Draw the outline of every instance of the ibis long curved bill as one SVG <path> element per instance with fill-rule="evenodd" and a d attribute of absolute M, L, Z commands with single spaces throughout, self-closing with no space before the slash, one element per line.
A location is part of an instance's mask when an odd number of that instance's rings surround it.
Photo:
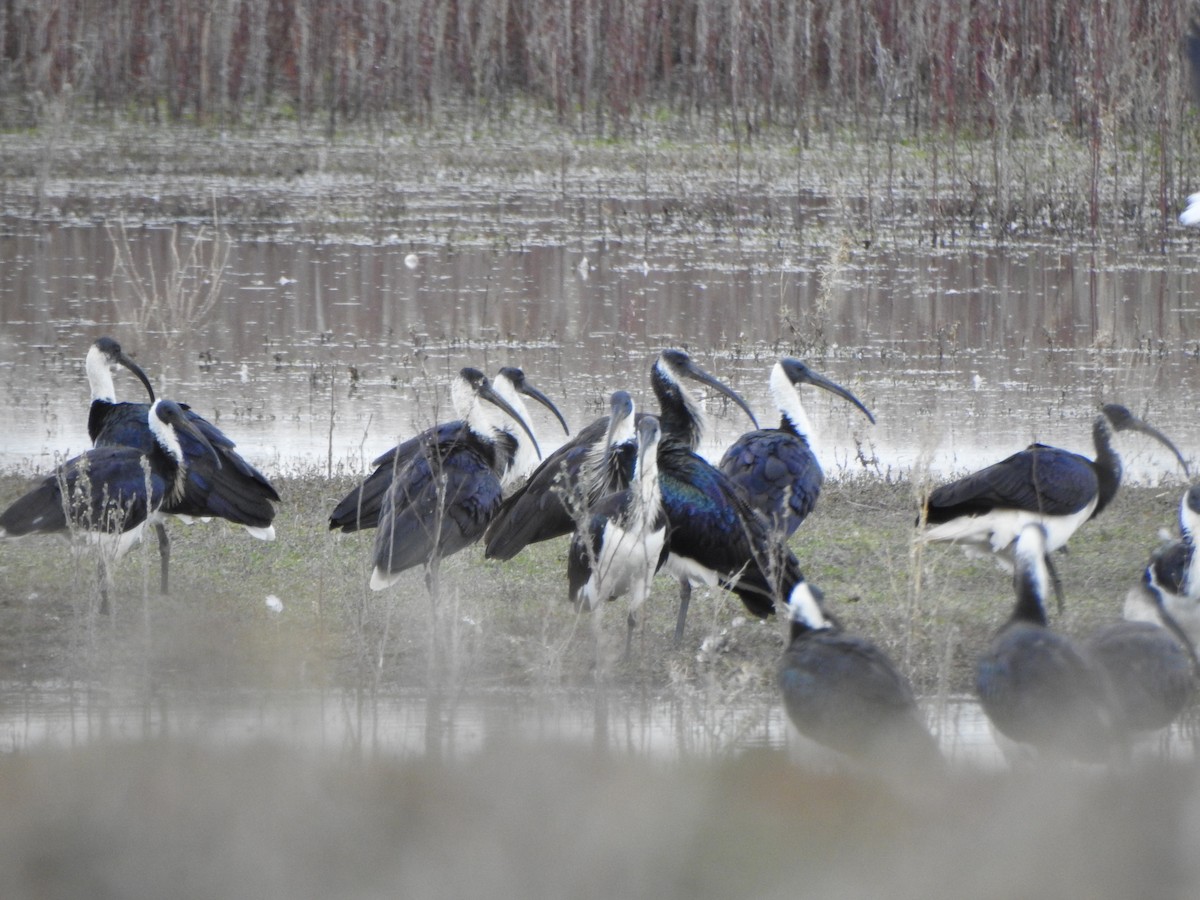
<path fill-rule="evenodd" d="M 667 362 L 673 370 L 680 374 L 714 389 L 739 406 L 746 414 L 757 429 L 759 424 L 752 410 L 743 398 L 735 391 L 713 376 L 697 366 L 686 352 L 675 349 L 664 349 L 660 354 L 663 360 Z"/>
<path fill-rule="evenodd" d="M 517 367 L 504 367 L 500 369 L 500 373 L 506 376 L 512 384 L 514 389 L 538 402 L 552 413 L 562 426 L 564 433 L 569 435 L 570 431 L 567 421 L 560 411 L 548 396 L 530 384 L 523 370 Z"/>
<path fill-rule="evenodd" d="M 464 368 L 461 373 L 470 382 L 478 397 L 493 404 L 518 423 L 530 440 L 539 459 L 542 455 L 537 441 L 531 429 L 522 416 L 493 387 L 490 381 L 480 370 Z"/>
<path fill-rule="evenodd" d="M 149 378 L 138 364 L 126 353 L 115 339 L 105 336 L 97 339 L 89 350 L 88 357 L 85 364 L 89 371 L 90 376 L 94 377 L 97 372 L 97 365 L 107 372 L 113 365 L 120 365 L 132 372 L 146 388 L 151 404 L 157 399 Z M 107 399 L 112 400 L 114 393 L 111 386 L 111 373 L 107 379 L 109 387 Z M 106 380 L 101 376 L 100 381 Z"/>
<path fill-rule="evenodd" d="M 779 361 L 785 373 L 793 384 L 809 384 L 823 389 L 843 398 L 858 408 L 868 419 L 871 423 L 875 425 L 875 418 L 868 408 L 848 389 L 816 372 L 801 360 L 790 357 L 785 357 Z"/>
<path fill-rule="evenodd" d="M 1190 469 L 1184 457 L 1177 447 L 1164 433 L 1135 415 L 1126 407 L 1120 404 L 1111 403 L 1103 406 L 1102 411 L 1111 423 L 1114 431 L 1135 431 L 1150 436 L 1171 450 L 1179 462 L 1185 474 L 1190 477 Z"/>

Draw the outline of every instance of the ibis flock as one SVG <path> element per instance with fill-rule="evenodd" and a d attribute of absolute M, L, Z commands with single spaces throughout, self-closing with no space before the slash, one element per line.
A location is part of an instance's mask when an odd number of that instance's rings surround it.
<path fill-rule="evenodd" d="M 682 640 L 692 586 L 718 587 L 736 595 L 755 618 L 786 610 L 791 634 L 777 674 L 784 706 L 799 732 L 834 751 L 871 766 L 931 769 L 941 764 L 940 750 L 907 679 L 878 645 L 843 628 L 818 587 L 808 582 L 788 541 L 818 502 L 823 477 L 800 391 L 805 384 L 838 395 L 874 424 L 874 415 L 855 395 L 795 358 L 781 358 L 767 376 L 779 423 L 763 429 L 742 397 L 677 349 L 665 349 L 649 367 L 656 410 L 638 410 L 626 389 L 611 393 L 608 414 L 571 434 L 557 406 L 516 367 L 502 367 L 492 380 L 478 368 L 462 368 L 449 388 L 457 419 L 437 424 L 376 458 L 372 472 L 330 511 L 328 528 L 347 533 L 373 529 L 370 588 L 381 591 L 419 567 L 436 601 L 439 564 L 447 556 L 482 541 L 485 558 L 510 560 L 530 544 L 569 535 L 566 596 L 585 610 L 628 595 L 625 653 L 656 574 L 668 574 L 681 585 L 675 642 Z M 927 494 L 917 516 L 919 542 L 953 542 L 993 556 L 1013 575 L 1011 614 L 976 663 L 975 684 L 982 707 L 1006 753 L 1094 762 L 1121 759 L 1137 736 L 1166 727 L 1190 704 L 1200 673 L 1194 638 L 1200 631 L 1200 566 L 1194 543 L 1200 523 L 1200 485 L 1187 489 L 1179 505 L 1179 540 L 1155 552 L 1126 594 L 1123 619 L 1091 635 L 1074 638 L 1051 627 L 1046 600 L 1064 593 L 1051 558 L 1083 524 L 1113 504 L 1123 472 L 1112 440 L 1118 432 L 1139 432 L 1167 446 L 1187 473 L 1186 459 L 1165 435 L 1121 405 L 1107 404 L 1094 419 L 1094 458 L 1038 443 Z M 108 609 L 113 565 L 153 526 L 160 552 L 160 590 L 169 591 L 169 520 L 224 519 L 269 542 L 279 497 L 267 478 L 242 457 L 229 437 L 183 402 L 156 397 L 149 377 L 111 338 L 101 337 L 86 352 L 92 448 L 68 460 L 0 513 L 0 538 L 52 532 L 75 534 L 100 545 L 101 611 Z M 743 413 L 751 425 L 714 465 L 699 454 L 708 422 L 693 384 L 713 390 Z M 544 407 L 563 428 L 567 440 L 547 455 L 538 443 L 526 398 Z M 132 372 L 148 394 L 147 402 L 117 402 L 113 377 L 119 366 Z"/>

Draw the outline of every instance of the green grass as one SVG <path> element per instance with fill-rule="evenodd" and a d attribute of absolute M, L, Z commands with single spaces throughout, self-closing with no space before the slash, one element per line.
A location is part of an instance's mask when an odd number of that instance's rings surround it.
<path fill-rule="evenodd" d="M 152 537 L 116 568 L 112 615 L 98 615 L 94 552 L 48 536 L 0 542 L 0 678 L 115 682 L 166 690 L 343 688 L 384 692 L 424 687 L 429 681 L 432 610 L 421 571 L 414 570 L 388 591 L 374 593 L 367 586 L 374 533 L 339 535 L 325 530 L 326 513 L 354 481 L 310 476 L 276 479 L 283 501 L 276 521 L 277 541 L 263 543 L 224 523 L 173 525 L 172 590 L 167 597 L 157 593 L 158 551 Z M 731 593 L 697 590 L 683 647 L 672 647 L 678 587 L 667 577 L 657 579 L 629 660 L 623 659 L 625 601 L 608 604 L 596 626 L 566 601 L 565 538 L 532 547 L 508 563 L 486 562 L 477 546 L 444 561 L 438 631 L 445 654 L 440 665 L 457 690 L 473 691 L 538 688 L 571 689 L 594 685 L 597 661 L 617 688 L 654 691 L 724 687 L 761 698 L 772 697 L 774 668 L 784 645 L 785 622 L 752 620 Z M 973 661 L 1012 605 L 1011 580 L 990 561 L 971 559 L 955 547 L 913 546 L 916 499 L 911 483 L 862 477 L 827 483 L 819 508 L 791 541 L 809 580 L 823 588 L 830 607 L 850 629 L 875 639 L 909 674 L 919 691 L 969 692 Z M 1158 529 L 1173 526 L 1181 487 L 1125 487 L 1110 510 L 1083 528 L 1058 562 L 1068 606 L 1057 627 L 1080 634 L 1120 614 L 1122 598 L 1156 545 Z M 30 480 L 9 475 L 0 479 L 0 503 L 7 504 L 25 489 Z M 275 616 L 264 604 L 271 593 L 282 599 L 284 612 Z"/>

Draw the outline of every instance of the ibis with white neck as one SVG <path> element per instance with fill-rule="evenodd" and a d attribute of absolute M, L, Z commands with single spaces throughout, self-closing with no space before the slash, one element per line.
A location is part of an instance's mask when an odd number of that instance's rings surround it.
<path fill-rule="evenodd" d="M 574 601 L 594 610 L 601 603 L 629 593 L 630 599 L 627 619 L 626 656 L 630 653 L 632 633 L 637 623 L 637 616 L 648 596 L 653 577 L 665 560 L 667 522 L 659 490 L 657 458 L 661 427 L 655 417 L 645 416 L 637 424 L 637 448 L 632 481 L 628 489 L 608 495 L 592 506 L 586 525 L 574 533 L 568 557 L 569 596 Z"/>
<path fill-rule="evenodd" d="M 788 600 L 791 622 L 790 640 L 778 670 L 778 684 L 788 715 L 799 732 L 825 746 L 856 759 L 897 772 L 928 770 L 941 762 L 941 754 L 919 708 L 910 684 L 879 646 L 860 636 L 846 633 L 834 617 L 825 610 L 820 590 L 802 581 L 793 588 Z"/>
<path fill-rule="evenodd" d="M 530 544 L 573 533 L 580 513 L 586 516 L 586 498 L 595 499 L 625 486 L 613 482 L 614 471 L 607 463 L 615 458 L 606 449 L 626 444 L 632 448 L 635 423 L 646 413 L 637 413 L 630 421 L 622 417 L 617 430 L 610 429 L 615 414 L 596 419 L 544 460 L 520 489 L 507 499 L 487 532 L 485 554 L 489 558 L 509 560 Z M 757 425 L 747 404 L 738 394 L 694 363 L 685 351 L 668 348 L 660 353 L 652 367 L 652 384 L 660 406 L 659 420 L 662 437 L 695 450 L 702 442 L 706 420 L 700 401 L 682 385 L 683 378 L 711 387 L 743 409 Z"/>
<path fill-rule="evenodd" d="M 429 588 L 436 597 L 436 579 L 441 560 L 478 540 L 501 504 L 501 478 L 509 460 L 496 437 L 498 427 L 492 406 L 521 424 L 520 415 L 496 392 L 483 372 L 469 367 L 462 369 L 452 385 L 451 397 L 462 426 L 450 432 L 439 427 L 428 430 L 419 450 L 395 475 L 382 500 L 373 557 L 375 563 L 369 586 L 379 591 L 393 584 L 405 570 L 418 565 L 426 565 Z M 536 439 L 527 427 L 525 433 L 537 450 Z"/>
<path fill-rule="evenodd" d="M 281 499 L 266 477 L 237 453 L 234 441 L 183 402 L 178 406 L 192 428 L 178 430 L 179 443 L 187 464 L 185 481 L 180 492 L 152 514 L 151 521 L 158 537 L 161 561 L 160 590 L 166 594 L 169 582 L 170 541 L 162 520 L 170 514 L 190 521 L 199 518 L 220 518 L 244 527 L 251 536 L 267 541 L 274 540 L 275 505 Z M 84 363 L 92 395 L 89 413 L 89 434 L 95 447 L 130 447 L 148 455 L 155 444 L 148 412 L 155 395 L 147 376 L 112 337 L 101 337 L 91 345 Z M 146 388 L 151 403 L 116 402 L 112 372 L 118 364 L 130 370 Z"/>
<path fill-rule="evenodd" d="M 126 446 L 94 447 L 60 465 L 59 469 L 0 513 L 0 537 L 17 537 L 35 533 L 82 532 L 90 542 L 102 545 L 104 563 L 116 562 L 140 542 L 145 525 L 157 513 L 181 502 L 186 494 L 191 460 L 182 445 L 184 436 L 209 454 L 209 462 L 216 470 L 221 467 L 220 457 L 180 404 L 161 398 L 150 405 L 147 420 L 151 441 L 148 451 Z"/>
<path fill-rule="evenodd" d="M 1016 601 L 1012 613 L 976 664 L 975 685 L 982 707 L 995 730 L 1014 743 L 1028 745 L 1046 755 L 1096 762 L 1107 759 L 1116 737 L 1116 701 L 1104 670 L 1083 646 L 1049 627 L 1044 604 L 1051 582 L 1046 563 L 1047 543 L 1045 527 L 1036 521 L 1023 526 L 1013 546 Z"/>
<path fill-rule="evenodd" d="M 732 444 L 721 459 L 718 467 L 744 491 L 752 507 L 766 518 L 773 531 L 785 538 L 791 535 L 811 512 L 819 496 L 824 476 L 814 449 L 814 429 L 801 401 L 799 386 L 806 384 L 822 388 L 850 402 L 874 425 L 874 416 L 853 393 L 816 372 L 801 360 L 785 356 L 773 366 L 769 378 L 769 391 L 782 416 L 779 427 L 746 432 Z"/>
<path fill-rule="evenodd" d="M 392 448 L 372 461 L 373 472 L 362 483 L 343 498 L 330 513 L 329 528 L 347 533 L 377 527 L 384 497 L 397 473 L 406 467 L 427 445 L 453 439 L 462 431 L 464 424 L 462 418 L 434 426 Z M 504 466 L 500 478 L 502 487 L 506 489 L 527 476 L 540 457 L 540 449 L 530 436 L 535 433 L 529 412 L 521 399 L 522 395 L 530 397 L 547 408 L 562 426 L 565 433 L 570 433 L 566 421 L 554 403 L 531 383 L 519 367 L 503 367 L 491 384 L 496 394 L 506 401 L 516 418 L 506 417 L 493 423 L 494 436 Z"/>

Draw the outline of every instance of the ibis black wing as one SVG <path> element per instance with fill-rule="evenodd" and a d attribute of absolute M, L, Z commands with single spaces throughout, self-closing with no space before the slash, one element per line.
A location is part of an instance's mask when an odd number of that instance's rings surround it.
<path fill-rule="evenodd" d="M 602 417 L 583 429 L 571 440 L 546 457 L 519 489 L 506 499 L 485 535 L 485 557 L 503 560 L 511 559 L 527 545 L 571 533 L 577 526 L 572 508 L 582 509 L 585 501 L 579 483 L 584 464 L 597 441 L 603 440 L 608 426 L 608 417 Z"/>
<path fill-rule="evenodd" d="M 668 520 L 667 546 L 672 555 L 692 560 L 718 573 L 723 585 L 738 594 L 750 612 L 760 618 L 773 613 L 775 596 L 785 597 L 802 578 L 798 562 L 790 551 L 773 549 L 763 521 L 746 503 L 727 476 L 681 445 L 659 448 L 659 478 L 664 510 Z"/>
<path fill-rule="evenodd" d="M 766 517 L 772 528 L 790 535 L 812 511 L 819 496 L 823 481 L 823 472 L 807 441 L 802 437 L 775 429 L 764 429 L 743 434 L 725 453 L 718 466 L 743 492 L 751 507 Z"/>
<path fill-rule="evenodd" d="M 378 568 L 393 574 L 429 561 L 436 555 L 444 559 L 479 539 L 501 504 L 501 488 L 490 455 L 468 445 L 444 448 L 446 455 L 432 454 L 418 456 L 395 478 L 382 503 L 375 547 L 375 563 Z"/>
<path fill-rule="evenodd" d="M 964 516 L 984 514 L 998 508 L 1023 510 L 1050 515 L 1066 515 L 1079 511 L 1098 493 L 1099 483 L 1093 464 L 1085 457 L 1058 448 L 1036 444 L 1002 461 L 938 488 L 929 495 L 927 506 L 927 522 L 937 524 Z"/>
<path fill-rule="evenodd" d="M 397 473 L 406 468 L 417 455 L 431 442 L 440 445 L 455 441 L 464 431 L 466 424 L 461 420 L 453 420 L 433 427 L 393 447 L 372 461 L 373 471 L 362 483 L 343 498 L 330 513 L 329 528 L 333 530 L 339 529 L 346 533 L 377 527 L 384 497 Z"/>
<path fill-rule="evenodd" d="M 12 537 L 37 532 L 64 531 L 68 526 L 68 514 L 73 524 L 86 530 L 118 533 L 129 530 L 145 521 L 149 511 L 160 503 L 166 488 L 165 480 L 143 466 L 143 454 L 129 447 L 103 447 L 92 449 L 64 463 L 56 474 L 44 478 L 39 484 L 0 513 L 0 529 Z M 65 487 L 70 504 L 64 506 L 63 491 Z"/>

